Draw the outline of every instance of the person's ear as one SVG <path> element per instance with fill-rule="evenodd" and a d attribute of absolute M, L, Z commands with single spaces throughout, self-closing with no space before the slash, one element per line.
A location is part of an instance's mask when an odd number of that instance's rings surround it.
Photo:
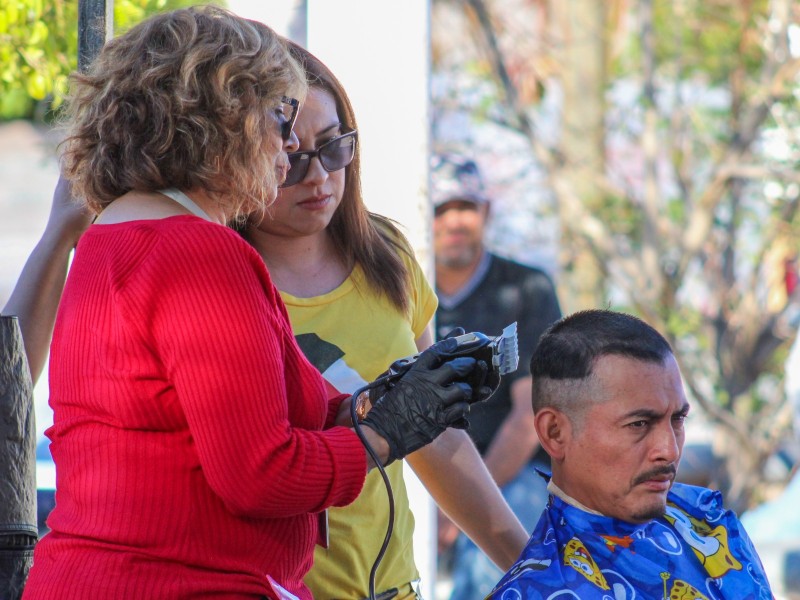
<path fill-rule="evenodd" d="M 568 443 L 572 432 L 571 423 L 564 413 L 552 407 L 542 407 L 535 415 L 535 427 L 539 438 L 539 442 L 551 458 L 555 461 L 563 460 L 566 452 L 566 447 Z"/>

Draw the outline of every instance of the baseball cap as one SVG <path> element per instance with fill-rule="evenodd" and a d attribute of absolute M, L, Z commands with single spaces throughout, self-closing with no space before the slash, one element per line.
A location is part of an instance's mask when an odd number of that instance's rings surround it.
<path fill-rule="evenodd" d="M 456 200 L 472 202 L 479 205 L 488 203 L 489 199 L 486 195 L 482 176 L 479 167 L 472 159 L 452 154 L 442 154 L 433 156 L 431 164 L 431 199 L 434 209 L 448 202 Z"/>

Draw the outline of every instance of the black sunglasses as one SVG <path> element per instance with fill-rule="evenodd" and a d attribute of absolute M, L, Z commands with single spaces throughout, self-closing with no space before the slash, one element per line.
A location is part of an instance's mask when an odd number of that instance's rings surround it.
<path fill-rule="evenodd" d="M 301 151 L 288 154 L 290 167 L 284 182 L 280 187 L 284 188 L 298 184 L 305 178 L 313 158 L 317 156 L 323 168 L 329 173 L 342 169 L 351 163 L 354 157 L 357 139 L 357 131 L 353 130 L 332 139 L 319 146 L 315 151 Z"/>
<path fill-rule="evenodd" d="M 290 115 L 286 121 L 284 121 L 280 124 L 281 130 L 281 136 L 284 141 L 288 141 L 290 139 L 295 122 L 297 118 L 300 103 L 297 99 L 283 96 L 281 102 L 292 107 Z"/>

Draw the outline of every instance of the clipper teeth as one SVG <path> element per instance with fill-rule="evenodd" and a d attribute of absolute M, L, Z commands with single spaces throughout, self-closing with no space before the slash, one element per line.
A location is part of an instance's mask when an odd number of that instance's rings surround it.
<path fill-rule="evenodd" d="M 499 373 L 502 375 L 515 371 L 518 367 L 519 359 L 518 349 L 517 322 L 513 323 L 504 328 L 498 344 L 498 354 L 493 361 L 498 367 Z"/>

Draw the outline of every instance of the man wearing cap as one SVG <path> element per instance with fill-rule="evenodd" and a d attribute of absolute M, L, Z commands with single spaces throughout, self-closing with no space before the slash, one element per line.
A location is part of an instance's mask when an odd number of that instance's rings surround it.
<path fill-rule="evenodd" d="M 457 327 L 497 336 L 508 323 L 517 322 L 521 369 L 505 377 L 501 385 L 489 401 L 472 407 L 469 418 L 471 436 L 508 503 L 529 531 L 533 528 L 547 500 L 546 482 L 534 470 L 537 465 L 547 468 L 547 455 L 540 449 L 533 424 L 534 416 L 530 402 L 532 382 L 527 366 L 540 335 L 562 315 L 552 281 L 543 271 L 507 260 L 488 251 L 483 242 L 490 204 L 476 163 L 470 159 L 449 155 L 436 157 L 432 170 L 432 198 L 434 206 L 434 238 L 436 286 L 440 304 L 436 314 L 438 340 Z M 461 534 L 453 547 L 453 592 L 450 600 L 482 598 L 488 594 L 502 573 L 469 539 Z M 446 519 L 441 519 L 440 548 L 446 547 L 455 535 Z"/>

